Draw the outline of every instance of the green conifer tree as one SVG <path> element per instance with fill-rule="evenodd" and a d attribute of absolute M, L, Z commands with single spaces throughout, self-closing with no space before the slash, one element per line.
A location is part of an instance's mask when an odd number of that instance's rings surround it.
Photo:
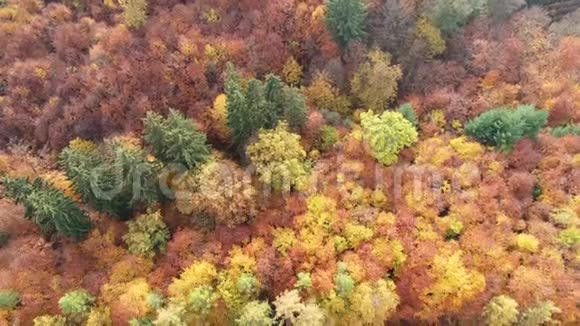
<path fill-rule="evenodd" d="M 466 125 L 465 132 L 485 145 L 497 147 L 500 151 L 509 151 L 521 138 L 535 138 L 541 129 L 547 123 L 548 113 L 545 111 L 536 110 L 534 106 L 524 105 L 514 110 L 507 108 L 500 108 L 488 111 L 471 121 Z"/>
<path fill-rule="evenodd" d="M 16 308 L 20 303 L 20 293 L 14 291 L 8 290 L 0 290 L 0 310 L 4 309 L 6 310 L 10 310 Z"/>
<path fill-rule="evenodd" d="M 148 112 L 144 121 L 144 139 L 146 143 L 150 145 L 155 156 L 165 163 L 176 163 L 183 164 L 190 169 L 197 168 L 208 160 L 210 155 L 210 148 L 207 144 L 207 138 L 203 133 L 199 132 L 192 121 L 186 118 L 181 113 L 171 109 L 166 119 L 154 112 Z"/>
<path fill-rule="evenodd" d="M 59 191 L 45 184 L 41 179 L 36 179 L 31 185 L 26 178 L 13 179 L 6 177 L 0 180 L 5 188 L 4 192 L 5 196 L 14 200 L 18 203 L 24 205 L 26 218 L 32 220 L 40 229 L 44 235 L 49 236 L 55 233 L 75 240 L 80 240 L 91 230 L 92 225 L 86 214 L 70 199 L 66 197 Z"/>
<path fill-rule="evenodd" d="M 284 90 L 284 101 L 286 105 L 284 116 L 285 120 L 287 121 L 291 129 L 296 131 L 302 129 L 306 123 L 307 117 L 307 110 L 306 101 L 304 97 L 301 92 L 297 88 L 291 87 L 286 87 Z"/>
<path fill-rule="evenodd" d="M 80 194 L 84 202 L 88 203 L 100 212 L 109 214 L 116 218 L 125 219 L 130 217 L 132 210 L 139 205 L 149 206 L 160 199 L 160 195 L 157 182 L 157 178 L 161 166 L 157 163 L 148 162 L 146 152 L 138 145 L 130 143 L 134 140 L 121 138 L 107 140 L 102 146 L 98 147 L 90 142 L 79 140 L 73 140 L 61 153 L 59 159 L 60 166 L 64 169 L 68 178 L 74 186 L 76 192 Z"/>
<path fill-rule="evenodd" d="M 249 139 L 258 133 L 259 129 L 271 129 L 277 126 L 280 120 L 285 119 L 293 130 L 301 129 L 306 121 L 306 106 L 305 99 L 299 91 L 284 84 L 280 78 L 272 74 L 267 76 L 265 82 L 254 79 L 247 81 L 246 86 L 242 87 L 239 75 L 235 71 L 233 65 L 229 64 L 226 71 L 225 92 L 227 98 L 228 126 L 232 131 L 234 143 L 238 150 L 243 150 Z"/>
<path fill-rule="evenodd" d="M 240 147 L 245 144 L 255 130 L 256 126 L 253 125 L 253 118 L 247 102 L 245 89 L 242 87 L 240 78 L 232 64 L 228 64 L 226 71 L 225 89 L 225 93 L 227 97 L 227 123 L 232 132 L 233 141 L 236 146 Z"/>
<path fill-rule="evenodd" d="M 59 301 L 59 306 L 64 314 L 74 316 L 76 315 L 83 316 L 88 314 L 96 300 L 96 298 L 89 293 L 83 289 L 67 292 Z"/>
<path fill-rule="evenodd" d="M 284 116 L 285 112 L 285 99 L 284 85 L 280 78 L 273 74 L 269 74 L 266 78 L 264 86 L 264 96 L 266 103 L 266 113 L 267 117 L 266 122 L 263 127 L 267 129 L 270 129 L 275 127 L 280 117 Z"/>
<path fill-rule="evenodd" d="M 360 0 L 328 0 L 326 4 L 327 9 L 326 16 L 326 24 L 336 43 L 342 48 L 346 48 L 351 41 L 361 39 L 366 36 L 365 26 L 366 10 L 364 3 Z"/>

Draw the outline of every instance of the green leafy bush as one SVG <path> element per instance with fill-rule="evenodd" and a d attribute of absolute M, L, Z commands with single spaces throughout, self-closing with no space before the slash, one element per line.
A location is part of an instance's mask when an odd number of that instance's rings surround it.
<path fill-rule="evenodd" d="M 123 236 L 123 239 L 127 245 L 128 249 L 131 254 L 149 257 L 153 257 L 157 251 L 164 252 L 166 247 L 167 242 L 170 237 L 170 233 L 165 224 L 159 211 L 154 213 L 141 215 L 134 220 L 127 223 L 129 228 L 128 233 Z"/>
<path fill-rule="evenodd" d="M 247 304 L 243 307 L 240 317 L 236 321 L 237 324 L 241 326 L 267 326 L 274 325 L 274 320 L 272 317 L 272 310 L 267 302 L 252 301 Z"/>
<path fill-rule="evenodd" d="M 405 118 L 415 126 L 417 126 L 418 122 L 415 111 L 411 103 L 405 103 L 399 107 L 397 111 L 402 114 Z"/>
<path fill-rule="evenodd" d="M 345 264 L 343 263 L 339 263 L 338 270 L 334 278 L 335 290 L 339 296 L 347 297 L 351 294 L 355 287 L 355 281 L 349 273 Z"/>
<path fill-rule="evenodd" d="M 575 246 L 580 243 L 580 231 L 577 227 L 573 226 L 570 227 L 560 232 L 559 237 L 558 236 L 560 243 L 568 247 L 572 247 Z"/>
<path fill-rule="evenodd" d="M 190 293 L 188 298 L 189 304 L 190 309 L 197 315 L 205 316 L 210 312 L 219 296 L 215 292 L 212 288 L 208 287 L 198 287 L 193 289 Z"/>
<path fill-rule="evenodd" d="M 340 47 L 345 48 L 352 40 L 360 40 L 366 36 L 365 26 L 365 22 L 367 14 L 365 4 L 360 0 L 328 0 L 326 4 L 327 9 L 326 16 L 326 24 L 328 29 L 331 33 L 335 41 Z"/>
<path fill-rule="evenodd" d="M 339 139 L 339 134 L 337 129 L 331 126 L 325 125 L 320 129 L 320 133 L 316 142 L 316 147 L 322 151 L 326 151 L 330 150 Z"/>
<path fill-rule="evenodd" d="M 0 249 L 8 243 L 10 237 L 9 234 L 3 231 L 0 231 Z"/>
<path fill-rule="evenodd" d="M 23 204 L 25 209 L 25 217 L 33 221 L 40 229 L 43 234 L 47 236 L 51 235 L 55 233 L 74 240 L 81 240 L 91 230 L 92 225 L 86 214 L 70 199 L 66 197 L 59 191 L 48 186 L 40 179 L 35 180 L 31 185 L 26 178 L 13 179 L 7 177 L 0 179 L 0 183 L 4 184 L 5 190 L 5 196 L 14 200 L 19 204 Z"/>
<path fill-rule="evenodd" d="M 237 290 L 244 296 L 250 297 L 258 293 L 260 286 L 259 282 L 255 275 L 248 273 L 244 273 L 240 275 L 236 283 Z"/>
<path fill-rule="evenodd" d="M 90 312 L 92 307 L 96 300 L 97 299 L 85 290 L 81 289 L 66 293 L 59 301 L 59 306 L 63 313 L 67 315 L 84 315 Z"/>
<path fill-rule="evenodd" d="M 511 150 L 515 143 L 523 138 L 535 138 L 547 121 L 548 112 L 536 110 L 533 106 L 523 105 L 514 110 L 506 108 L 501 108 L 488 111 L 468 123 L 465 128 L 466 133 L 470 136 L 476 139 L 484 145 L 493 146 L 502 151 L 507 151 Z"/>
<path fill-rule="evenodd" d="M 155 292 L 151 293 L 147 296 L 147 305 L 153 309 L 157 310 L 162 308 L 166 303 L 166 299 L 160 294 Z"/>
<path fill-rule="evenodd" d="M 553 322 L 552 315 L 556 314 L 562 311 L 550 301 L 545 301 L 547 302 L 542 302 L 524 312 L 518 325 L 525 326 L 531 326 L 544 325 Z"/>
<path fill-rule="evenodd" d="M 376 115 L 369 111 L 361 114 L 361 122 L 363 129 L 363 137 L 369 143 L 373 156 L 381 163 L 385 165 L 390 165 L 396 163 L 398 159 L 398 153 L 404 148 L 410 146 L 417 141 L 418 135 L 414 126 L 399 112 L 385 111 L 380 115 Z"/>
<path fill-rule="evenodd" d="M 484 308 L 484 312 L 483 314 L 487 325 L 508 326 L 513 325 L 517 321 L 519 313 L 517 307 L 518 309 L 518 304 L 515 300 L 508 296 L 501 295 L 492 298 L 486 305 Z"/>
<path fill-rule="evenodd" d="M 292 133 L 288 131 L 288 127 L 285 122 L 281 122 L 274 130 L 263 130 L 259 133 L 257 142 L 247 147 L 247 154 L 251 161 L 255 166 L 260 180 L 265 184 L 271 185 L 274 190 L 279 191 L 290 191 L 293 187 L 299 189 L 303 187 L 307 180 L 308 172 L 308 168 L 306 164 L 306 154 L 300 142 L 300 136 Z"/>
<path fill-rule="evenodd" d="M 445 234 L 445 237 L 447 240 L 456 239 L 460 236 L 463 230 L 464 226 L 462 222 L 457 220 L 454 220 L 450 222 Z"/>
<path fill-rule="evenodd" d="M 9 290 L 0 290 L 0 309 L 9 310 L 13 309 L 20 304 L 20 294 L 17 292 Z"/>
<path fill-rule="evenodd" d="M 312 286 L 312 281 L 311 274 L 307 272 L 299 272 L 297 275 L 297 280 L 295 286 L 295 288 L 299 289 L 304 290 L 310 289 Z"/>
<path fill-rule="evenodd" d="M 427 8 L 426 11 L 427 15 L 434 23 L 446 36 L 450 36 L 459 31 L 473 18 L 482 13 L 485 13 L 487 9 L 487 0 L 429 0 L 426 4 Z"/>
<path fill-rule="evenodd" d="M 164 119 L 162 116 L 154 112 L 148 112 L 144 121 L 144 141 L 151 146 L 154 155 L 164 163 L 175 163 L 184 164 L 187 168 L 192 169 L 199 167 L 209 159 L 211 152 L 206 137 L 203 133 L 199 132 L 192 121 L 186 118 L 180 113 L 174 110 L 170 110 L 168 117 Z"/>
<path fill-rule="evenodd" d="M 552 129 L 551 131 L 551 135 L 559 138 L 564 137 L 569 135 L 576 136 L 580 136 L 580 125 L 563 125 L 565 126 L 560 126 Z"/>

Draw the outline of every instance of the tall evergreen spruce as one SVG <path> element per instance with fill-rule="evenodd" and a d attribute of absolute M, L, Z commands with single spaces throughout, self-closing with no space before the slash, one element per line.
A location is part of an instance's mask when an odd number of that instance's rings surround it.
<path fill-rule="evenodd" d="M 307 108 L 304 97 L 297 89 L 287 86 L 278 76 L 271 74 L 267 76 L 264 82 L 256 79 L 250 79 L 243 88 L 239 75 L 235 71 L 233 65 L 228 65 L 225 85 L 225 90 L 227 98 L 228 126 L 232 131 L 234 145 L 238 150 L 242 151 L 250 138 L 258 133 L 259 129 L 273 129 L 280 120 L 287 120 L 292 129 L 300 129 L 305 124 Z"/>
<path fill-rule="evenodd" d="M 252 126 L 250 113 L 248 107 L 245 91 L 241 85 L 240 77 L 232 64 L 228 64 L 225 83 L 225 91 L 227 98 L 227 123 L 232 132 L 233 142 L 238 147 L 245 143 L 250 136 L 255 127 L 256 126 Z"/>
<path fill-rule="evenodd" d="M 83 201 L 91 205 L 101 213 L 105 213 L 122 220 L 128 219 L 131 215 L 134 208 L 141 205 L 147 206 L 160 199 L 157 182 L 160 166 L 147 161 L 146 154 L 140 147 L 126 144 L 119 140 L 109 140 L 97 149 L 96 145 L 89 149 L 85 146 L 78 146 L 79 143 L 91 143 L 86 141 L 76 140 L 61 152 L 59 160 L 60 165 L 65 171 L 68 178 L 72 183 L 77 193 L 81 195 Z"/>
<path fill-rule="evenodd" d="M 171 109 L 166 119 L 154 112 L 148 112 L 144 121 L 144 139 L 146 143 L 150 145 L 155 156 L 164 163 L 176 163 L 185 165 L 189 169 L 197 168 L 208 160 L 211 150 L 207 142 L 206 136 L 197 129 L 192 120 L 188 119 L 179 112 Z"/>
<path fill-rule="evenodd" d="M 521 105 L 517 109 L 505 108 L 499 108 L 488 111 L 482 114 L 468 123 L 465 128 L 466 134 L 476 139 L 483 144 L 489 146 L 493 146 L 502 151 L 510 151 L 517 142 L 523 138 L 535 138 L 547 122 L 548 114 L 546 111 L 538 110 L 533 106 L 527 105 Z"/>
<path fill-rule="evenodd" d="M 4 193 L 6 197 L 13 199 L 17 204 L 23 204 L 25 211 L 25 218 L 34 222 L 45 236 L 49 236 L 55 233 L 74 240 L 79 240 L 85 237 L 87 233 L 91 230 L 92 225 L 86 214 L 70 199 L 66 197 L 59 191 L 46 184 L 40 179 L 36 179 L 33 183 L 29 183 L 27 179 L 23 178 L 16 179 L 5 177 L 0 180 L 5 188 Z"/>
<path fill-rule="evenodd" d="M 326 4 L 327 9 L 326 18 L 326 24 L 336 43 L 342 48 L 346 48 L 351 41 L 363 39 L 366 35 L 365 26 L 365 22 L 367 13 L 364 3 L 360 0 L 328 0 Z"/>
<path fill-rule="evenodd" d="M 267 104 L 267 117 L 266 122 L 264 128 L 270 129 L 275 127 L 280 117 L 284 116 L 285 112 L 285 108 L 286 102 L 284 91 L 284 85 L 280 78 L 273 74 L 269 74 L 266 78 L 264 88 L 264 97 Z"/>

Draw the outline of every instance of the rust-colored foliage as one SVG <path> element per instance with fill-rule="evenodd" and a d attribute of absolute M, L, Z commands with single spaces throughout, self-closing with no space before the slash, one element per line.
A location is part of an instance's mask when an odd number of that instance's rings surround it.
<path fill-rule="evenodd" d="M 555 21 L 541 5 L 525 6 L 511 13 L 454 7 L 483 1 L 370 0 L 366 3 L 366 38 L 339 49 L 327 27 L 327 6 L 324 0 L 259 1 L 255 0 L 146 0 L 146 10 L 128 11 L 128 0 L 76 1 L 0 0 L 0 176 L 42 178 L 86 210 L 96 228 L 81 243 L 42 238 L 22 207 L 0 197 L 0 292 L 19 292 L 20 304 L 8 310 L 0 307 L 0 325 L 32 324 L 35 317 L 63 315 L 57 302 L 66 293 L 85 288 L 97 301 L 86 315 L 59 317 L 68 323 L 105 324 L 213 325 L 253 323 L 310 325 L 393 324 L 484 324 L 502 302 L 516 308 L 522 323 L 541 313 L 564 325 L 578 324 L 578 235 L 580 208 L 580 140 L 573 130 L 580 121 L 580 42 L 571 23 L 578 14 Z M 86 207 L 58 169 L 55 154 L 76 137 L 97 141 L 125 133 L 141 134 L 145 112 L 167 113 L 171 108 L 185 114 L 205 133 L 215 149 L 215 160 L 186 174 L 190 177 L 186 196 L 174 199 L 171 193 L 149 206 L 135 207 L 135 217 L 160 210 L 170 235 L 165 250 L 152 257 L 132 256 L 123 240 L 128 226 Z M 249 164 L 232 149 L 223 79 L 228 61 L 235 65 L 241 77 L 262 79 L 270 73 L 282 76 L 302 93 L 308 106 L 306 125 L 300 130 L 301 165 L 309 173 L 301 175 L 300 186 L 283 193 L 268 191 Z M 549 113 L 548 125 L 536 137 L 519 140 L 509 152 L 497 152 L 465 134 L 467 122 L 496 107 L 512 108 L 527 104 Z M 404 115 L 418 132 L 416 142 L 392 156 L 392 164 L 386 167 L 375 159 L 361 124 L 361 113 L 372 107 L 379 114 L 395 112 L 407 102 L 413 108 Z M 426 12 L 434 3 L 475 12 L 454 35 L 440 34 L 441 25 Z M 396 67 L 395 89 L 380 88 L 382 66 Z M 285 170 L 266 162 L 262 170 L 280 175 L 281 180 L 296 172 L 294 163 Z M 552 133 L 556 127 L 567 126 L 568 136 Z M 177 171 L 167 175 L 177 191 Z M 146 161 L 165 168 L 153 154 Z M 273 109 L 256 98 L 253 106 Z M 375 137 L 372 143 L 387 146 L 383 138 Z M 274 135 L 270 143 L 285 142 Z"/>

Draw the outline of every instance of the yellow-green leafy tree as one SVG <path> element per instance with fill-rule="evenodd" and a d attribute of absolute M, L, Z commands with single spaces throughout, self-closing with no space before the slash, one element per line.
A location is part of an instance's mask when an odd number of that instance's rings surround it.
<path fill-rule="evenodd" d="M 427 315 L 431 313 L 439 314 L 446 311 L 455 311 L 460 308 L 467 302 L 484 290 L 486 282 L 484 276 L 476 270 L 467 269 L 463 263 L 461 250 L 453 253 L 446 251 L 434 257 L 431 273 L 435 280 L 434 284 L 425 290 L 422 299 L 425 304 L 425 310 L 421 312 Z"/>
<path fill-rule="evenodd" d="M 147 0 L 119 0 L 119 4 L 123 9 L 123 13 L 126 25 L 132 28 L 138 28 L 142 26 L 146 22 L 147 16 Z"/>
<path fill-rule="evenodd" d="M 299 63 L 295 59 L 294 57 L 290 57 L 286 62 L 283 68 L 282 74 L 284 78 L 284 80 L 288 85 L 295 86 L 299 85 L 303 75 L 303 70 Z"/>
<path fill-rule="evenodd" d="M 123 239 L 127 245 L 130 253 L 137 255 L 148 257 L 154 257 L 157 251 L 164 252 L 168 240 L 170 236 L 169 230 L 163 220 L 160 211 L 158 211 L 153 213 L 141 215 L 134 220 L 127 223 L 129 231 L 123 237 Z"/>
<path fill-rule="evenodd" d="M 263 130 L 259 133 L 257 142 L 247 147 L 247 154 L 257 171 L 260 181 L 271 186 L 274 190 L 286 192 L 292 189 L 302 189 L 306 184 L 308 177 L 308 168 L 306 162 L 306 153 L 300 142 L 300 136 L 288 131 L 288 126 L 285 122 L 281 122 L 274 130 Z"/>
<path fill-rule="evenodd" d="M 351 316 L 353 324 L 361 320 L 363 324 L 372 325 L 377 325 L 384 324 L 395 310 L 399 303 L 399 297 L 396 292 L 394 282 L 390 280 L 380 280 L 372 283 L 363 283 L 355 287 L 350 297 L 350 305 L 352 312 Z"/>
<path fill-rule="evenodd" d="M 228 115 L 227 108 L 227 96 L 224 94 L 219 94 L 215 99 L 213 105 L 209 111 L 209 117 L 212 123 L 212 127 L 218 135 L 221 141 L 227 141 L 231 136 L 231 131 L 228 126 L 227 115 Z"/>
<path fill-rule="evenodd" d="M 63 317 L 58 315 L 54 316 L 50 315 L 43 315 L 36 317 L 33 321 L 33 325 L 36 326 L 65 326 L 66 324 L 66 319 Z"/>
<path fill-rule="evenodd" d="M 504 295 L 500 295 L 492 298 L 486 305 L 484 309 L 483 315 L 485 319 L 487 325 L 508 326 L 513 325 L 518 319 L 519 312 L 518 311 L 518 304 L 515 300 L 508 296 Z"/>
<path fill-rule="evenodd" d="M 379 162 L 385 165 L 391 165 L 397 162 L 399 153 L 403 148 L 408 147 L 417 141 L 418 134 L 414 126 L 399 112 L 386 111 L 379 116 L 370 111 L 361 114 L 361 122 L 363 129 L 363 138 L 368 142 L 373 155 Z"/>
<path fill-rule="evenodd" d="M 315 76 L 311 84 L 303 90 L 308 101 L 317 108 L 323 110 L 334 112 L 344 115 L 349 114 L 351 104 L 347 97 L 341 95 L 339 89 L 332 84 L 327 74 L 323 73 L 317 73 Z"/>
<path fill-rule="evenodd" d="M 446 44 L 440 30 L 435 26 L 426 18 L 422 17 L 417 21 L 416 28 L 416 33 L 417 37 L 425 42 L 427 46 L 427 52 L 428 58 L 431 58 L 441 54 L 446 50 Z"/>
<path fill-rule="evenodd" d="M 398 82 L 402 76 L 402 71 L 400 66 L 391 64 L 391 55 L 376 49 L 370 51 L 366 62 L 362 64 L 354 75 L 351 80 L 351 89 L 353 94 L 364 108 L 372 110 L 376 112 L 381 112 L 386 108 L 390 101 L 396 97 L 398 89 Z"/>

